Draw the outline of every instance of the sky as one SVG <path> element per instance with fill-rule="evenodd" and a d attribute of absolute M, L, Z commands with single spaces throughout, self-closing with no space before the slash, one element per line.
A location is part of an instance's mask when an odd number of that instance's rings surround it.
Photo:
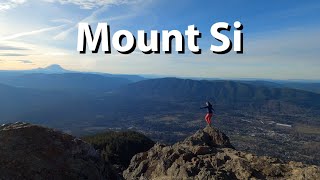
<path fill-rule="evenodd" d="M 102 72 L 120 74 L 138 74 L 159 75 L 183 77 L 232 78 L 287 79 L 310 79 L 319 80 L 320 74 L 320 47 L 320 1 L 314 0 L 305 1 L 291 0 L 273 0 L 265 1 L 233 0 L 225 2 L 213 0 L 196 1 L 192 0 L 179 1 L 167 0 L 0 0 L 0 70 L 11 70 L 30 69 L 47 66 L 53 64 L 58 64 L 69 70 Z M 77 49 L 78 22 L 87 22 L 95 29 L 97 23 L 107 22 L 110 26 L 111 34 L 122 29 L 128 30 L 134 34 L 139 30 L 144 30 L 148 33 L 152 30 L 178 30 L 183 33 L 189 25 L 195 25 L 202 34 L 199 44 L 203 53 L 199 55 L 190 53 L 187 48 L 185 54 L 154 54 L 146 55 L 137 50 L 130 54 L 124 55 L 114 51 L 110 54 L 98 53 L 78 54 Z M 243 24 L 244 46 L 244 53 L 240 55 L 231 50 L 228 54 L 215 54 L 210 51 L 210 45 L 218 43 L 210 34 L 210 29 L 213 24 L 219 22 L 226 22 L 233 26 L 234 21 L 239 21 Z M 232 39 L 233 28 L 226 34 Z"/>

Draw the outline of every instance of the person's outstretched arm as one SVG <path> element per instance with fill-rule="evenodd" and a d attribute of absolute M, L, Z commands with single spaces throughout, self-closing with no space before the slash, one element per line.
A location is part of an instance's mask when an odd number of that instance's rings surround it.
<path fill-rule="evenodd" d="M 207 106 L 203 107 L 200 107 L 200 109 L 204 109 L 209 107 Z"/>

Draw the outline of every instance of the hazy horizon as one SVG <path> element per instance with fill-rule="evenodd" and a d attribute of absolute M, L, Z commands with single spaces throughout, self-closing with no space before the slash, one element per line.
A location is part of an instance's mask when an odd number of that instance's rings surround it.
<path fill-rule="evenodd" d="M 173 76 L 161 74 L 127 74 L 113 73 L 105 72 L 93 71 L 89 71 L 73 70 L 65 68 L 62 66 L 58 64 L 52 64 L 47 66 L 28 69 L 13 70 L 7 69 L 0 69 L 0 73 L 2 71 L 26 71 L 39 70 L 43 70 L 51 67 L 52 66 L 58 66 L 64 70 L 66 70 L 65 74 L 66 73 L 71 72 L 71 73 L 75 72 L 86 73 L 103 73 L 117 75 L 133 75 L 140 76 L 146 78 L 174 78 L 191 79 L 195 79 L 202 80 L 200 79 L 207 80 L 226 80 L 253 81 L 257 80 L 257 81 L 261 80 L 262 81 L 286 81 L 305 82 L 320 82 L 320 79 L 278 79 L 264 78 L 246 77 L 248 78 L 236 77 L 225 78 L 221 77 L 207 77 L 187 76 Z"/>

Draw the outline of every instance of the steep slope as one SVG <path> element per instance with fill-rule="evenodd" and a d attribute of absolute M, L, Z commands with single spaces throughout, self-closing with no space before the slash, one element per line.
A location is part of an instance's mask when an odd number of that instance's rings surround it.
<path fill-rule="evenodd" d="M 291 82 L 293 83 L 287 82 L 289 83 L 283 83 L 283 85 L 288 87 L 291 88 L 299 89 L 307 91 L 315 92 L 316 93 L 320 93 L 320 83 L 305 83 L 301 82 L 301 83 L 296 82 L 298 83 Z"/>
<path fill-rule="evenodd" d="M 105 164 L 93 147 L 81 140 L 66 134 L 42 127 L 23 123 L 18 123 L 14 124 L 2 125 L 0 129 L 0 179 L 76 179 L 105 179 L 110 178 L 113 174 L 110 170 L 107 164 Z"/>
<path fill-rule="evenodd" d="M 131 159 L 135 154 L 149 150 L 154 145 L 153 141 L 144 135 L 140 133 L 132 131 L 122 131 L 116 132 L 112 131 L 109 131 L 81 138 L 85 141 L 93 145 L 96 150 L 100 151 L 102 157 L 107 161 L 113 165 L 115 172 L 120 173 L 126 169 L 129 165 Z"/>
<path fill-rule="evenodd" d="M 232 81 L 219 80 L 215 81 L 182 79 L 174 78 L 163 78 L 161 79 L 154 79 L 146 80 L 134 83 L 120 89 L 119 93 L 123 95 L 141 97 L 170 101 L 205 101 L 206 99 L 210 99 L 221 104 L 256 102 L 271 100 L 278 100 L 299 103 L 300 105 L 318 107 L 320 99 L 320 95 L 318 94 L 300 90 L 285 88 L 274 88 L 262 86 L 251 85 L 251 84 Z"/>
<path fill-rule="evenodd" d="M 295 89 L 317 93 L 320 93 L 320 83 L 318 82 L 306 82 L 300 81 L 302 82 L 286 81 L 273 81 L 275 82 L 269 81 L 254 80 L 252 81 L 239 81 L 239 82 L 253 85 L 269 87 L 276 88 L 283 88 L 283 87 Z"/>
<path fill-rule="evenodd" d="M 235 150 L 230 143 L 228 137 L 217 129 L 208 126 L 204 129 L 197 132 L 193 135 L 187 138 L 183 142 L 179 142 L 171 146 L 166 146 L 157 144 L 147 152 L 137 154 L 132 159 L 129 167 L 123 174 L 125 179 L 131 180 L 138 179 L 165 179 L 167 180 L 190 179 L 249 179 L 253 178 L 258 179 L 320 179 L 320 168 L 316 166 L 307 166 L 296 162 L 284 163 L 275 158 L 267 157 L 259 157 L 252 154 Z"/>

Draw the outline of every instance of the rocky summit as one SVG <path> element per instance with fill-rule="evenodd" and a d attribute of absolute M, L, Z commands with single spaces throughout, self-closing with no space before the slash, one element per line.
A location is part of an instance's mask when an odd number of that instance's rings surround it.
<path fill-rule="evenodd" d="M 264 156 L 260 157 L 252 154 L 235 150 L 230 143 L 229 139 L 225 134 L 214 128 L 209 126 L 182 141 L 170 146 L 166 146 L 161 144 L 157 144 L 148 151 L 138 154 L 133 157 L 129 166 L 123 173 L 124 178 L 128 180 L 149 180 L 156 179 L 165 180 L 194 179 L 198 180 L 215 179 L 315 179 L 320 179 L 320 168 L 316 166 L 306 165 L 296 162 L 285 163 L 278 159 Z"/>
<path fill-rule="evenodd" d="M 99 153 L 89 144 L 79 139 L 67 134 L 47 128 L 35 125 L 24 123 L 14 123 L 0 126 L 0 180 L 31 179 L 29 180 L 72 179 L 79 180 L 83 179 L 96 180 L 108 179 L 147 180 L 173 180 L 188 179 L 192 180 L 223 179 L 305 179 L 316 180 L 320 179 L 320 167 L 308 165 L 296 162 L 285 163 L 278 159 L 265 156 L 261 157 L 248 153 L 237 151 L 231 144 L 228 137 L 217 129 L 209 126 L 182 141 L 170 146 L 159 144 L 154 145 L 151 149 L 146 152 L 135 154 L 132 159 L 129 166 L 123 173 L 123 178 L 115 173 L 108 162 L 101 159 Z"/>
<path fill-rule="evenodd" d="M 28 179 L 37 180 L 48 179 L 46 180 L 55 179 L 108 179 L 108 173 L 109 175 L 108 166 L 100 159 L 99 155 L 94 148 L 85 142 L 70 135 L 56 131 L 51 129 L 25 123 L 17 123 L 13 124 L 3 125 L 0 128 L 0 179 Z"/>

